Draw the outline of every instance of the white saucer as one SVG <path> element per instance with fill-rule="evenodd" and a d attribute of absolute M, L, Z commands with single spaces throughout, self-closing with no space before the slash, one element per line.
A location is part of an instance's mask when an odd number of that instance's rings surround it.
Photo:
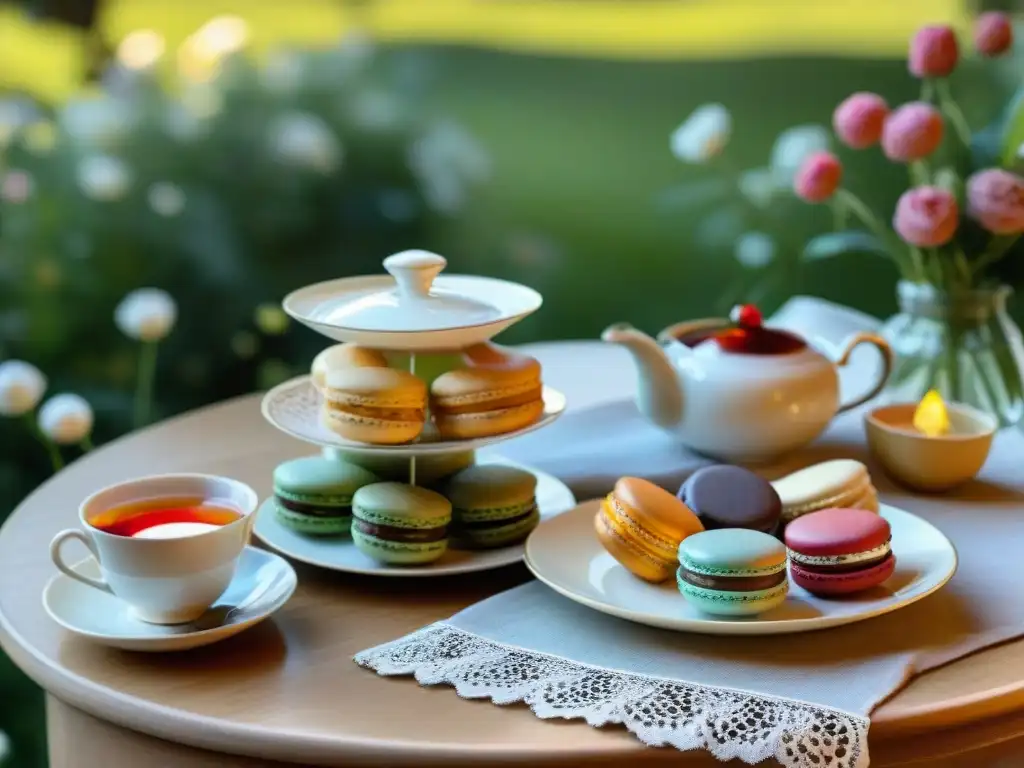
<path fill-rule="evenodd" d="M 542 417 L 535 423 L 514 432 L 474 439 L 443 441 L 428 431 L 415 442 L 401 445 L 374 445 L 345 439 L 323 426 L 320 419 L 322 398 L 307 375 L 287 381 L 270 390 L 262 399 L 262 412 L 267 421 L 278 429 L 300 440 L 318 445 L 356 450 L 366 454 L 385 454 L 393 456 L 408 456 L 459 452 L 477 449 L 531 432 L 551 424 L 565 410 L 566 400 L 563 394 L 547 386 L 543 388 L 544 410 Z"/>
<path fill-rule="evenodd" d="M 538 309 L 543 302 L 540 294 L 526 286 L 500 279 L 480 276 L 445 274 L 432 279 L 431 293 L 485 300 L 494 310 L 486 320 L 468 315 L 464 322 L 442 323 L 435 327 L 415 330 L 400 323 L 394 328 L 372 328 L 353 321 L 345 310 L 347 306 L 373 295 L 396 288 L 396 279 L 388 275 L 359 276 L 326 281 L 301 288 L 287 295 L 282 303 L 285 312 L 301 323 L 336 341 L 359 343 L 372 348 L 407 351 L 420 351 L 463 348 L 489 339 Z"/>
<path fill-rule="evenodd" d="M 235 577 L 217 603 L 195 622 L 179 625 L 154 625 L 135 618 L 128 605 L 113 595 L 88 586 L 61 574 L 54 576 L 43 590 L 43 605 L 50 617 L 71 633 L 97 643 L 126 650 L 152 652 L 182 651 L 203 646 L 231 637 L 264 620 L 285 604 L 295 590 L 297 579 L 294 569 L 286 560 L 272 553 L 248 546 L 243 552 Z M 90 557 L 74 566 L 74 571 L 95 577 L 100 575 L 96 561 Z"/>
<path fill-rule="evenodd" d="M 694 609 L 679 592 L 674 579 L 656 586 L 634 577 L 605 551 L 596 536 L 593 521 L 601 500 L 591 500 L 537 527 L 527 541 L 525 563 L 537 578 L 559 593 L 590 608 L 631 621 L 665 629 L 715 635 L 761 635 L 784 634 L 823 629 L 861 621 L 905 607 L 938 590 L 954 575 L 958 559 L 952 543 L 934 526 L 911 514 L 885 504 L 880 511 L 892 527 L 892 548 L 897 560 L 895 574 L 881 586 L 848 598 L 828 600 L 817 598 L 792 584 L 785 604 L 760 616 L 741 619 L 711 616 Z"/>
<path fill-rule="evenodd" d="M 272 498 L 263 503 L 257 514 L 253 531 L 266 545 L 295 560 L 325 569 L 345 572 L 396 577 L 432 577 L 484 571 L 516 563 L 523 558 L 524 548 L 523 544 L 488 550 L 461 550 L 450 548 L 437 562 L 419 566 L 395 566 L 378 563 L 358 550 L 349 538 L 303 536 L 281 525 L 278 521 Z M 567 486 L 550 474 L 522 467 L 534 473 L 538 480 L 536 494 L 542 522 L 571 509 L 577 502 Z M 522 466 L 498 457 L 481 458 L 480 463 L 498 462 Z"/>

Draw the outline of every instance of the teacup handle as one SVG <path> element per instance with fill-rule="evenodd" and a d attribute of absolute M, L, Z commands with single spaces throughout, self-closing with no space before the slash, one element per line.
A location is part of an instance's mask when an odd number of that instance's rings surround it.
<path fill-rule="evenodd" d="M 53 562 L 60 572 L 69 577 L 87 585 L 109 593 L 113 593 L 110 587 L 104 579 L 86 576 L 75 571 L 64 562 L 61 550 L 66 542 L 73 539 L 80 541 L 89 551 L 99 564 L 99 556 L 94 544 L 84 533 L 75 529 L 67 529 L 58 533 L 50 543 L 50 555 Z"/>
<path fill-rule="evenodd" d="M 883 363 L 881 374 L 872 387 L 864 394 L 847 403 L 842 404 L 838 409 L 838 413 L 842 413 L 863 404 L 877 396 L 886 384 L 892 370 L 894 359 L 892 349 L 884 339 L 874 334 L 864 333 L 858 333 L 849 338 L 845 343 L 842 354 L 836 362 L 836 366 L 845 366 L 848 362 L 852 352 L 858 345 L 866 343 L 875 346 L 881 354 Z"/>

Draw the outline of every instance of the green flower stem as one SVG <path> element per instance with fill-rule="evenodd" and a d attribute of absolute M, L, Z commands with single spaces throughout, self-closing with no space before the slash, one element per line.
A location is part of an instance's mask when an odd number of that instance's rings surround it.
<path fill-rule="evenodd" d="M 141 428 L 146 425 L 150 418 L 157 357 L 158 342 L 149 341 L 142 343 L 139 356 L 135 405 L 135 429 Z"/>
<path fill-rule="evenodd" d="M 910 163 L 908 167 L 912 184 L 916 186 L 924 186 L 929 185 L 931 176 L 926 161 L 922 160 L 915 160 Z"/>
<path fill-rule="evenodd" d="M 45 436 L 38 427 L 33 412 L 26 412 L 25 417 L 26 423 L 30 432 L 44 447 L 48 453 L 54 473 L 59 472 L 64 466 L 64 461 L 56 444 Z"/>
<path fill-rule="evenodd" d="M 80 442 L 79 445 L 83 452 L 88 452 L 94 449 L 94 445 L 92 441 L 91 436 L 87 434 Z"/>
<path fill-rule="evenodd" d="M 916 271 L 913 261 L 907 258 L 905 249 L 894 236 L 881 222 L 864 202 L 846 188 L 836 189 L 835 198 L 862 221 L 866 227 L 870 230 L 881 240 L 903 274 L 912 280 L 920 281 L 924 276 Z"/>
<path fill-rule="evenodd" d="M 839 232 L 844 231 L 846 228 L 849 210 L 844 200 L 835 195 L 830 202 L 833 215 L 833 227 L 834 231 Z"/>
<path fill-rule="evenodd" d="M 949 120 L 961 141 L 966 146 L 970 146 L 972 132 L 959 106 L 953 97 L 948 85 L 948 81 L 944 78 L 938 78 L 935 82 L 940 109 Z"/>
<path fill-rule="evenodd" d="M 932 103 L 935 97 L 935 84 L 931 78 L 926 78 L 922 80 L 920 100 L 926 103 Z"/>

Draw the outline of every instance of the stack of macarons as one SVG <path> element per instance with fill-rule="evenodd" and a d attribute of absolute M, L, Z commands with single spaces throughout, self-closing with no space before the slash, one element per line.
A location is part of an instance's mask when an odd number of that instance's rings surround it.
<path fill-rule="evenodd" d="M 422 487 L 393 482 L 382 482 L 361 487 L 352 499 L 352 535 L 356 548 L 378 562 L 393 565 L 422 565 L 435 561 L 446 553 L 448 546 L 448 532 L 452 510 L 450 502 L 441 494 Z"/>
<path fill-rule="evenodd" d="M 522 541 L 538 525 L 540 518 L 536 495 L 537 478 L 531 472 L 505 464 L 483 464 L 467 468 L 450 477 L 444 488 L 444 494 L 452 503 L 452 542 L 462 548 L 475 549 L 505 547 Z"/>
<path fill-rule="evenodd" d="M 314 360 L 311 373 L 313 383 L 325 399 L 321 418 L 325 426 L 346 439 L 372 444 L 391 445 L 411 442 L 420 437 L 431 418 L 442 439 L 470 439 L 502 434 L 526 427 L 540 419 L 544 408 L 540 365 L 534 358 L 485 342 L 465 349 L 455 357 L 456 367 L 436 375 L 432 374 L 430 386 L 421 378 L 408 371 L 389 366 L 388 358 L 380 351 L 349 343 L 335 345 L 321 352 Z"/>
<path fill-rule="evenodd" d="M 360 488 L 378 482 L 378 478 L 369 470 L 348 462 L 333 460 L 317 455 L 284 462 L 275 469 L 273 476 L 273 486 L 276 514 L 282 525 L 301 534 L 348 537 L 351 528 L 353 497 Z"/>
<path fill-rule="evenodd" d="M 819 463 L 799 470 L 776 481 L 772 484 L 782 502 L 782 522 L 785 526 L 804 515 L 828 508 L 855 508 L 877 513 L 879 509 L 878 493 L 872 483 L 867 467 L 861 462 L 850 459 L 836 459 Z"/>

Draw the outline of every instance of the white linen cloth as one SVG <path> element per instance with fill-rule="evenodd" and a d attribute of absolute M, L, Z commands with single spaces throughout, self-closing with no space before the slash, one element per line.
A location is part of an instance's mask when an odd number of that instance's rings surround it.
<path fill-rule="evenodd" d="M 959 571 L 947 586 L 931 597 L 887 616 L 836 629 L 775 637 L 711 637 L 657 630 L 590 611 L 535 581 L 489 598 L 419 632 L 356 655 L 356 662 L 384 674 L 414 674 L 421 684 L 451 683 L 462 696 L 491 698 L 496 703 L 526 701 L 540 717 L 582 718 L 594 726 L 620 722 L 647 744 L 708 750 L 721 759 L 738 758 L 752 764 L 771 757 L 792 768 L 863 768 L 868 765 L 867 732 L 870 712 L 913 676 L 989 645 L 1024 635 L 1024 595 L 1018 587 L 1024 572 L 1018 552 L 1024 537 L 1024 474 L 1020 469 L 1024 437 L 1018 429 L 1000 432 L 985 468 L 977 480 L 946 496 L 917 497 L 893 485 L 866 455 L 860 412 L 839 417 L 820 440 L 777 466 L 757 469 L 771 479 L 817 461 L 843 456 L 867 462 L 883 501 L 928 519 L 954 541 L 960 557 Z M 673 491 L 704 459 L 691 455 L 644 421 L 630 402 L 613 402 L 570 414 L 550 427 L 502 446 L 502 454 L 562 477 L 582 500 L 606 493 L 619 476 L 630 474 L 646 477 Z M 788 304 L 773 323 L 794 329 L 815 328 L 820 336 L 811 339 L 824 346 L 853 331 L 870 329 L 870 318 L 810 299 Z M 865 357 L 851 388 L 861 387 L 873 364 Z"/>

